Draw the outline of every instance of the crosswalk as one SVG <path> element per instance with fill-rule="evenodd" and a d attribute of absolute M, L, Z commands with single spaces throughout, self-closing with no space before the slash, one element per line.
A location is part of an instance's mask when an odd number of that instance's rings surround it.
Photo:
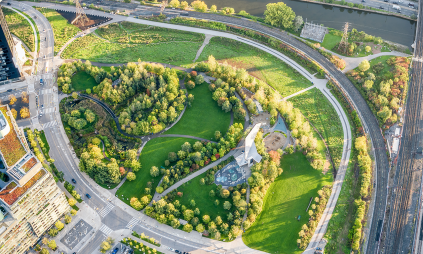
<path fill-rule="evenodd" d="M 39 93 L 40 95 L 45 94 L 49 94 L 53 93 L 53 89 L 51 88 L 47 89 L 44 89 L 39 91 Z"/>
<path fill-rule="evenodd" d="M 99 230 L 105 234 L 107 236 L 111 234 L 113 230 L 109 228 L 109 227 L 104 224 L 100 227 L 100 228 Z"/>
<path fill-rule="evenodd" d="M 114 205 L 110 203 L 108 203 L 106 207 L 104 207 L 101 211 L 100 209 L 99 214 L 103 219 L 114 207 Z"/>
<path fill-rule="evenodd" d="M 48 122 L 44 124 L 43 125 L 43 129 L 45 129 L 56 126 L 58 123 L 55 119 L 54 121 Z"/>
<path fill-rule="evenodd" d="M 41 110 L 44 114 L 48 114 L 49 113 L 55 112 L 55 108 L 53 107 L 49 108 L 46 108 Z"/>
<path fill-rule="evenodd" d="M 132 230 L 133 227 L 139 223 L 141 222 L 137 219 L 136 218 L 132 218 L 129 222 L 126 227 L 127 228 L 131 230 Z"/>

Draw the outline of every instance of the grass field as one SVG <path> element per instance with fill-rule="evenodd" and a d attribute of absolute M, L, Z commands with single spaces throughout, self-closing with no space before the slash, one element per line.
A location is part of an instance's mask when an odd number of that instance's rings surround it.
<path fill-rule="evenodd" d="M 331 50 L 340 42 L 342 37 L 340 36 L 334 35 L 329 33 L 327 34 L 326 34 L 322 43 L 321 42 L 321 46 L 325 48 L 326 49 Z"/>
<path fill-rule="evenodd" d="M 149 61 L 179 65 L 191 63 L 194 59 L 196 54 L 202 43 L 200 42 L 176 42 L 168 43 L 146 44 L 126 44 L 110 43 L 95 36 L 90 34 L 76 40 L 69 45 L 62 55 L 64 59 L 84 59 L 96 62 L 109 63 L 117 63 L 136 62 L 139 58 L 143 61 Z"/>
<path fill-rule="evenodd" d="M 309 81 L 299 73 L 284 62 L 266 52 L 260 50 L 246 44 L 229 39 L 220 37 L 213 37 L 208 45 L 204 49 L 198 60 L 199 61 L 206 61 L 209 55 L 213 55 L 217 60 L 226 61 L 233 66 L 244 68 L 252 75 L 264 81 L 274 88 L 283 96 L 287 96 L 311 86 L 311 82 Z"/>
<path fill-rule="evenodd" d="M 180 41 L 191 41 L 202 42 L 204 39 L 204 35 L 202 34 L 176 30 L 158 27 L 150 26 L 128 22 L 123 22 L 121 23 L 113 23 L 109 25 L 99 28 L 96 32 L 99 36 L 111 42 L 116 43 L 142 44 L 159 43 L 163 42 Z"/>
<path fill-rule="evenodd" d="M 316 87 L 303 93 L 289 99 L 294 105 L 294 107 L 299 108 L 301 111 L 318 130 L 323 137 L 325 139 L 330 151 L 336 167 L 338 167 L 341 159 L 343 146 L 343 131 L 341 122 L 335 110 L 325 96 Z"/>
<path fill-rule="evenodd" d="M 309 216 L 305 211 L 308 205 L 310 198 L 318 196 L 317 191 L 326 185 L 330 184 L 333 180 L 332 174 L 328 172 L 325 176 L 319 171 L 312 168 L 306 158 L 302 153 L 298 152 L 290 155 L 283 155 L 281 162 L 281 166 L 284 171 L 275 181 L 268 190 L 264 200 L 263 210 L 254 223 L 243 235 L 243 241 L 248 247 L 271 253 L 302 253 L 303 251 L 298 248 L 296 241 L 299 237 L 298 234 L 301 229 L 302 225 L 308 222 Z M 300 222 L 295 218 L 299 215 L 301 216 Z"/>
<path fill-rule="evenodd" d="M 225 113 L 212 98 L 212 94 L 209 90 L 207 83 L 197 86 L 188 92 L 194 95 L 194 101 L 191 108 L 187 108 L 187 109 L 179 121 L 164 134 L 179 134 L 190 135 L 211 140 L 214 136 L 215 131 L 218 130 L 224 135 L 229 127 L 231 117 L 231 113 Z"/>
<path fill-rule="evenodd" d="M 136 180 L 132 181 L 127 181 L 118 189 L 116 193 L 121 200 L 128 204 L 131 197 L 140 197 L 144 196 L 144 190 L 147 186 L 147 182 L 152 182 L 152 191 L 151 195 L 153 196 L 156 188 L 160 180 L 161 176 L 153 178 L 150 174 L 150 170 L 152 166 L 156 166 L 159 168 L 164 165 L 165 160 L 167 160 L 169 152 L 176 152 L 180 150 L 183 143 L 188 141 L 193 144 L 196 140 L 183 138 L 162 138 L 154 138 L 148 142 L 143 149 L 139 160 L 142 166 L 142 168 L 136 173 Z"/>
<path fill-rule="evenodd" d="M 54 47 L 55 55 L 59 51 L 62 46 L 70 39 L 76 35 L 80 30 L 80 29 L 73 25 L 69 23 L 66 19 L 53 9 L 41 8 L 35 8 L 39 11 L 47 18 L 51 25 L 53 29 L 54 37 Z"/>
<path fill-rule="evenodd" d="M 199 208 L 200 212 L 199 218 L 202 218 L 203 215 L 209 215 L 213 221 L 219 215 L 225 223 L 227 219 L 228 210 L 223 209 L 223 203 L 226 201 L 230 201 L 232 204 L 232 199 L 230 198 L 225 199 L 220 197 L 219 195 L 215 195 L 215 197 L 210 197 L 208 193 L 212 190 L 216 191 L 216 184 L 206 185 L 200 185 L 200 179 L 206 176 L 207 172 L 200 175 L 179 187 L 177 191 L 183 192 L 183 197 L 179 198 L 177 195 L 176 198 L 180 201 L 181 205 L 185 205 L 186 207 L 190 207 L 190 200 L 195 200 L 196 206 Z M 219 206 L 215 206 L 213 202 L 217 199 L 220 203 Z"/>
<path fill-rule="evenodd" d="M 35 39 L 33 30 L 29 22 L 23 17 L 19 14 L 14 11 L 7 8 L 3 8 L 2 10 L 3 10 L 10 32 L 21 40 L 32 52 L 35 51 Z"/>
<path fill-rule="evenodd" d="M 76 90 L 74 91 L 79 91 L 84 90 L 84 91 L 89 88 L 91 89 L 98 84 L 96 83 L 95 79 L 92 76 L 88 74 L 84 71 L 81 71 L 72 76 L 71 81 L 72 79 L 72 87 Z"/>

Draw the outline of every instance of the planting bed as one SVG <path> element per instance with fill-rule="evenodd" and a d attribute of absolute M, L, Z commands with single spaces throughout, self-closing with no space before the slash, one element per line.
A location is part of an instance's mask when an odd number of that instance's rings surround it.
<path fill-rule="evenodd" d="M 84 24 L 86 25 L 73 24 L 76 26 L 82 31 L 94 26 L 110 21 L 112 18 L 103 17 L 94 15 L 87 14 L 87 16 L 89 19 L 88 23 Z M 76 13 L 74 12 L 68 12 L 60 10 L 55 10 L 66 19 L 70 24 L 75 19 L 76 15 Z"/>

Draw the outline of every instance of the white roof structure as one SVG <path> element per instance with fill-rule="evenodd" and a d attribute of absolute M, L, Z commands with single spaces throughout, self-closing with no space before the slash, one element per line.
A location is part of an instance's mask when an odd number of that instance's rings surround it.
<path fill-rule="evenodd" d="M 394 138 L 393 140 L 392 151 L 393 153 L 397 153 L 398 152 L 399 144 L 399 140 L 398 138 Z"/>
<path fill-rule="evenodd" d="M 257 151 L 254 140 L 260 128 L 261 124 L 262 123 L 259 123 L 255 125 L 251 131 L 247 136 L 245 140 L 245 150 L 242 154 L 235 158 L 239 166 L 242 166 L 247 164 L 250 165 L 255 161 L 256 162 L 260 162 L 262 158 L 262 157 Z"/>
<path fill-rule="evenodd" d="M 400 133 L 400 129 L 398 126 L 395 130 L 395 136 L 398 136 Z"/>
<path fill-rule="evenodd" d="M 255 99 L 253 100 L 256 105 L 258 112 L 259 113 L 263 112 L 263 110 L 260 103 L 256 100 Z"/>

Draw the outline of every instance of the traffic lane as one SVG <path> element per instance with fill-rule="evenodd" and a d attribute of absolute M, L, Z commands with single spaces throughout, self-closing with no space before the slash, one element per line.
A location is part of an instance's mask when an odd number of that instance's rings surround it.
<path fill-rule="evenodd" d="M 107 238 L 101 231 L 97 231 L 94 236 L 94 238 L 89 241 L 84 247 L 83 249 L 76 252 L 76 253 L 81 254 L 90 254 L 95 253 L 98 251 L 101 244 Z"/>
<path fill-rule="evenodd" d="M 132 228 L 139 234 L 143 233 L 157 240 L 163 245 L 174 248 L 179 250 L 190 251 L 201 249 L 209 248 L 210 246 L 191 241 L 180 237 L 179 234 L 171 234 L 157 229 L 157 228 L 149 226 L 143 223 L 139 223 Z"/>
<path fill-rule="evenodd" d="M 127 213 L 119 207 L 115 206 L 102 220 L 103 223 L 107 226 L 113 230 L 115 230 L 124 229 L 128 224 L 132 218 L 132 216 Z"/>
<path fill-rule="evenodd" d="M 79 170 L 78 167 L 75 167 L 75 163 L 73 162 L 72 155 L 65 144 L 64 140 L 60 140 L 61 136 L 59 128 L 47 128 L 45 131 L 46 138 L 50 146 L 57 149 L 50 149 L 50 156 L 55 160 L 55 164 L 58 170 L 63 172 L 65 177 L 66 181 L 71 182 L 72 178 L 76 180 L 77 184 L 74 184 L 76 191 L 80 194 L 81 198 L 87 202 L 91 207 L 95 207 L 101 209 L 105 206 L 105 202 L 99 197 L 94 192 L 88 185 L 88 183 L 84 182 L 81 176 L 74 170 L 75 168 Z M 91 197 L 89 200 L 86 196 L 88 193 Z"/>

